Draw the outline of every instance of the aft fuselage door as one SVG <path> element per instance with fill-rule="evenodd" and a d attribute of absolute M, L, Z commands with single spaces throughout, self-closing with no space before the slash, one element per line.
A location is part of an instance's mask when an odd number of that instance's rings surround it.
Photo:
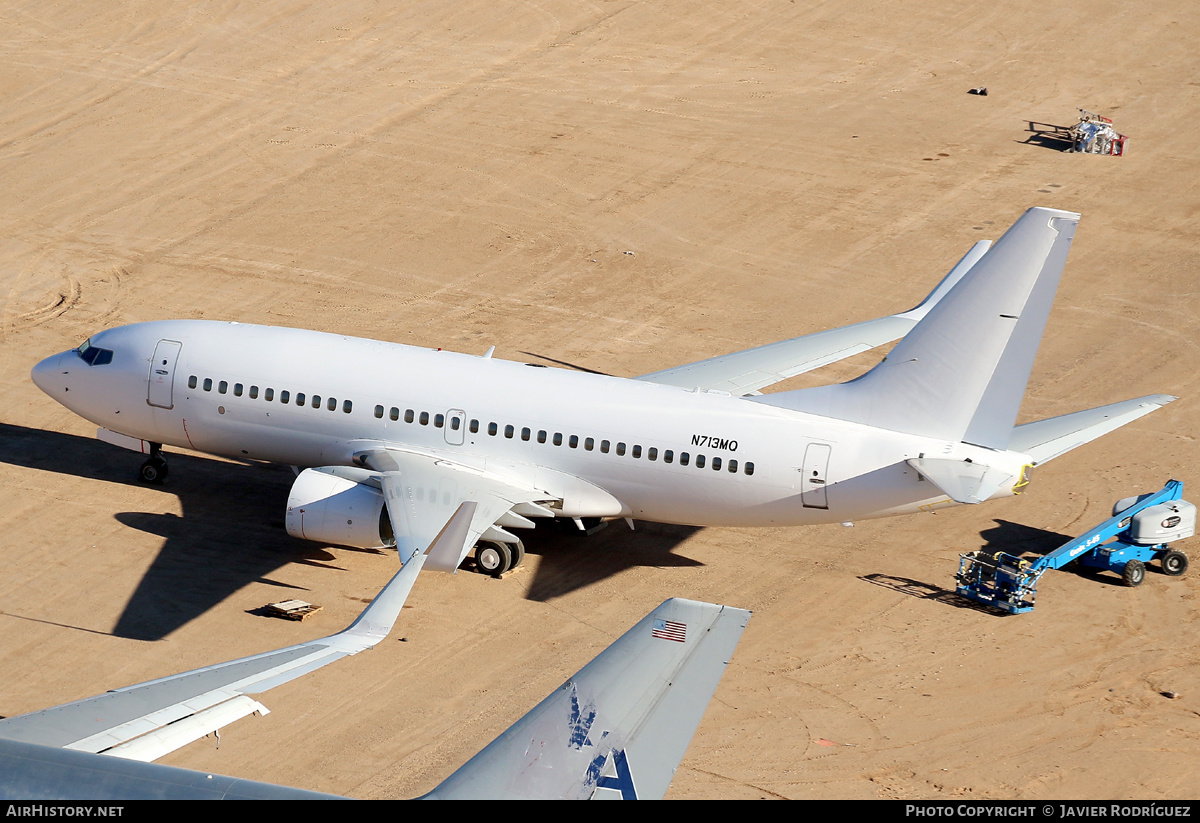
<path fill-rule="evenodd" d="M 182 345 L 179 341 L 160 340 L 156 346 L 151 363 L 148 379 L 148 403 L 152 406 L 168 409 L 173 408 L 173 379 L 176 361 Z"/>
<path fill-rule="evenodd" d="M 802 501 L 804 507 L 824 509 L 828 508 L 826 488 L 826 477 L 831 450 L 828 444 L 811 443 L 806 448 L 803 467 L 801 471 L 802 477 L 801 483 Z"/>
<path fill-rule="evenodd" d="M 464 441 L 466 425 L 465 413 L 461 410 L 457 409 L 452 409 L 447 412 L 446 418 L 445 435 L 447 443 L 451 445 L 462 445 Z"/>

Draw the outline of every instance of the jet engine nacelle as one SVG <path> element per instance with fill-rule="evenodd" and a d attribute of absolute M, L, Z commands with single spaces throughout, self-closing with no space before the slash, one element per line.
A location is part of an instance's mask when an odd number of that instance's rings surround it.
<path fill-rule="evenodd" d="M 301 472 L 292 486 L 287 503 L 286 528 L 290 535 L 312 541 L 363 548 L 392 548 L 396 543 L 384 498 L 373 473 L 346 467 L 322 467 Z"/>

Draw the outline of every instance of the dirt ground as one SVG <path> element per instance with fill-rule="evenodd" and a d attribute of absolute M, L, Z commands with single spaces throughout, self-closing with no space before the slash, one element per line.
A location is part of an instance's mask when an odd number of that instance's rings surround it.
<path fill-rule="evenodd" d="M 1036 612 L 1007 618 L 969 608 L 952 594 L 958 552 L 983 547 L 1046 550 L 1105 518 L 1115 499 L 1195 477 L 1200 199 L 1194 116 L 1200 108 L 1200 6 L 1190 0 L 986 3 L 751 0 L 747 2 L 359 2 L 61 3 L 27 0 L 0 3 L 0 711 L 5 717 L 329 633 L 346 626 L 396 569 L 395 555 L 305 544 L 282 531 L 290 469 L 175 453 L 167 485 L 135 483 L 139 457 L 94 440 L 94 427 L 44 396 L 28 379 L 32 364 L 107 327 L 160 318 L 209 318 L 305 327 L 409 343 L 630 376 L 905 309 L 916 303 L 978 238 L 995 238 L 1030 205 L 1084 214 L 1020 416 L 1028 421 L 1153 392 L 1181 400 L 1040 469 L 1023 497 L 930 515 L 805 529 L 737 530 L 618 524 L 584 540 L 539 528 L 524 568 L 500 581 L 472 574 L 422 576 L 393 635 L 379 647 L 265 695 L 271 715 L 246 719 L 160 762 L 373 799 L 426 792 L 665 597 L 682 596 L 751 608 L 755 614 L 670 790 L 673 798 L 1194 798 L 1200 796 L 1200 575 L 1151 575 L 1135 590 L 1111 577 L 1048 573 Z M 1081 106 L 1108 115 L 1130 139 L 1125 158 L 1070 155 L 1039 124 L 1070 125 Z M 304 624 L 257 617 L 253 609 L 293 596 L 325 607 Z M 876 353 L 812 373 L 791 386 L 844 381 L 875 363 Z"/>

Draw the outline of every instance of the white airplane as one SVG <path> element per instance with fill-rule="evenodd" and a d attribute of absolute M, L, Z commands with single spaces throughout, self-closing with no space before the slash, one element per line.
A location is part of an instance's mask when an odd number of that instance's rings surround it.
<path fill-rule="evenodd" d="M 390 632 L 422 567 L 443 552 L 456 553 L 473 515 L 474 503 L 465 503 L 427 553 L 413 551 L 395 576 L 349 628 L 332 636 L 119 689 L 73 703 L 0 720 L 0 798 L 25 800 L 72 799 L 270 799 L 330 797 L 309 791 L 154 764 L 154 760 L 251 713 L 270 711 L 253 697 L 339 659 L 373 647 Z M 425 797 L 435 798 L 546 799 L 662 799 L 750 618 L 750 611 L 673 598 L 667 600 Z"/>
<path fill-rule="evenodd" d="M 51 356 L 33 368 L 32 378 L 48 395 L 99 426 L 99 438 L 149 455 L 141 477 L 152 482 L 166 475 L 162 445 L 290 464 L 299 472 L 287 503 L 287 529 L 293 536 L 359 548 L 397 546 L 402 555 L 428 546 L 463 501 L 476 502 L 474 518 L 456 557 L 429 566 L 452 572 L 478 542 L 476 561 L 483 571 L 499 574 L 519 563 L 525 549 L 510 529 L 529 528 L 538 517 L 639 519 L 702 526 L 776 526 L 849 521 L 932 510 L 1017 494 L 1028 483 L 1030 469 L 1176 399 L 1160 394 L 1013 427 L 1079 215 L 1038 207 L 1027 211 L 994 245 L 982 240 L 956 265 L 922 304 L 907 312 L 629 379 L 542 367 L 478 356 L 294 329 L 205 321 L 148 322 L 100 332 L 77 348 Z M 902 337 L 891 353 L 864 376 L 844 384 L 761 395 L 766 386 Z"/>

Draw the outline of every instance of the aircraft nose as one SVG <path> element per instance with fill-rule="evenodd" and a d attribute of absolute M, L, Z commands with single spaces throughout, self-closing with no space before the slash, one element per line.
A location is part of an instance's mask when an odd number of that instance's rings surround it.
<path fill-rule="evenodd" d="M 31 379 L 43 392 L 53 395 L 61 373 L 60 362 L 64 353 L 60 353 L 51 356 L 36 364 L 31 371 Z"/>

